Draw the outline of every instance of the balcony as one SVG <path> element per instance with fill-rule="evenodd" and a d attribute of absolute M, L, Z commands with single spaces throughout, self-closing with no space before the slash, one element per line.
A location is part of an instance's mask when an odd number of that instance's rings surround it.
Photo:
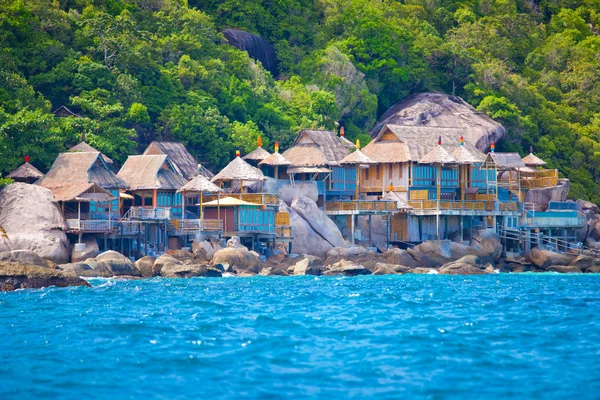
<path fill-rule="evenodd" d="M 489 200 L 483 201 L 471 201 L 433 200 L 411 200 L 407 202 L 413 208 L 412 213 L 416 215 L 506 215 L 514 215 L 519 213 L 519 204 L 516 202 L 498 202 Z"/>
<path fill-rule="evenodd" d="M 377 214 L 383 214 L 392 213 L 397 211 L 397 201 L 375 200 L 355 200 L 353 201 L 330 201 L 325 203 L 325 212 L 330 215 L 336 215 Z"/>
<path fill-rule="evenodd" d="M 127 216 L 131 219 L 148 220 L 166 220 L 170 219 L 171 215 L 171 207 L 131 207 Z"/>
<path fill-rule="evenodd" d="M 102 233 L 109 232 L 113 230 L 115 226 L 115 220 L 91 220 L 71 219 L 67 219 L 66 222 L 67 226 L 67 230 L 71 232 L 88 233 Z"/>
<path fill-rule="evenodd" d="M 579 228 L 585 226 L 585 219 L 581 214 L 576 211 L 547 211 L 543 212 L 535 211 L 530 211 L 525 213 L 522 222 L 523 226 L 535 228 L 553 228 L 564 229 Z"/>
<path fill-rule="evenodd" d="M 192 234 L 200 232 L 219 232 L 223 230 L 223 221 L 218 219 L 187 219 L 183 220 L 179 219 L 173 219 L 169 221 L 177 234 Z"/>
<path fill-rule="evenodd" d="M 226 194 L 221 194 L 220 198 L 226 197 L 230 197 L 256 204 L 275 205 L 279 205 L 279 196 L 276 194 L 254 193 L 224 193 Z M 203 195 L 203 202 L 206 203 L 212 201 L 217 201 L 218 196 L 214 195 Z"/>

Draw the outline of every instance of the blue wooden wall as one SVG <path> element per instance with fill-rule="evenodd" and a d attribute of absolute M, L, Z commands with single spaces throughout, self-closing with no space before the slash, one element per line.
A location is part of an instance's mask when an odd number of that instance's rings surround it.
<path fill-rule="evenodd" d="M 249 206 L 237 206 L 236 226 L 236 230 L 239 231 L 274 233 L 275 231 L 275 211 L 272 207 L 262 211 L 259 207 Z"/>

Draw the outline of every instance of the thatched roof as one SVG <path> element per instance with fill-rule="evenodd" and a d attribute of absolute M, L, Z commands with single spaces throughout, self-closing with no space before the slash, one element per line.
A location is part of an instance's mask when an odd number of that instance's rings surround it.
<path fill-rule="evenodd" d="M 389 191 L 382 196 L 381 200 L 392 201 L 396 201 L 397 203 L 397 209 L 400 210 L 412 210 L 413 208 L 404 200 L 396 193 L 392 191 Z"/>
<path fill-rule="evenodd" d="M 488 151 L 491 142 L 500 142 L 506 134 L 503 126 L 458 97 L 442 93 L 429 92 L 414 94 L 403 99 L 388 109 L 370 131 L 371 136 L 375 137 L 385 125 L 392 125 L 408 127 L 420 127 L 422 131 L 431 131 L 433 136 L 439 136 L 438 129 L 452 129 L 461 132 L 467 142 L 484 152 Z M 444 145 L 451 143 L 444 140 Z"/>
<path fill-rule="evenodd" d="M 244 206 L 249 206 L 260 207 L 260 204 L 253 203 L 242 200 L 237 198 L 231 197 L 223 197 L 223 198 L 205 203 L 203 203 L 203 206 L 212 207 L 221 206 L 219 207 Z"/>
<path fill-rule="evenodd" d="M 10 173 L 9 173 L 7 177 L 15 180 L 38 179 L 44 176 L 44 174 L 31 164 L 28 162 L 26 162 L 20 166 L 16 169 Z"/>
<path fill-rule="evenodd" d="M 518 153 L 505 153 L 489 152 L 481 168 L 487 169 L 510 170 L 517 170 L 526 167 Z"/>
<path fill-rule="evenodd" d="M 63 105 L 62 105 L 52 112 L 52 114 L 56 115 L 58 117 L 67 117 L 71 116 L 79 118 L 83 117 L 81 115 L 74 112 L 67 107 Z"/>
<path fill-rule="evenodd" d="M 530 153 L 530 154 L 523 158 L 522 160 L 525 165 L 533 167 L 538 167 L 545 166 L 547 163 L 543 160 L 536 156 L 532 153 Z"/>
<path fill-rule="evenodd" d="M 198 193 L 202 192 L 215 193 L 220 192 L 223 190 L 209 180 L 209 179 L 202 175 L 198 175 L 193 179 L 187 183 L 178 190 L 178 192 L 194 192 Z"/>
<path fill-rule="evenodd" d="M 465 144 L 454 149 L 451 153 L 454 158 L 461 164 L 478 164 L 482 163 L 485 159 L 485 155 L 475 147 Z"/>
<path fill-rule="evenodd" d="M 445 165 L 458 164 L 458 160 L 447 150 L 442 146 L 438 145 L 421 159 L 419 162 L 420 164 Z"/>
<path fill-rule="evenodd" d="M 376 163 L 376 162 L 363 153 L 360 149 L 356 149 L 353 153 L 350 154 L 340 161 L 340 164 L 345 165 L 343 164 L 352 165 L 358 164 L 361 165 L 372 164 Z"/>
<path fill-rule="evenodd" d="M 351 150 L 356 149 L 356 145 L 349 140 L 344 137 L 346 136 L 340 136 L 339 139 L 340 143 L 347 148 Z"/>
<path fill-rule="evenodd" d="M 59 154 L 51 168 L 45 176 L 39 181 L 39 185 L 50 189 L 53 193 L 56 201 L 62 201 L 71 200 L 80 194 L 88 190 L 94 184 L 105 189 L 118 189 L 127 188 L 127 183 L 125 182 L 112 172 L 101 156 L 100 152 L 68 152 Z"/>
<path fill-rule="evenodd" d="M 259 166 L 263 165 L 276 166 L 287 166 L 291 165 L 291 162 L 278 152 L 276 152 L 263 159 L 260 163 L 259 161 Z"/>
<path fill-rule="evenodd" d="M 271 155 L 268 151 L 264 150 L 261 146 L 258 146 L 257 148 L 242 158 L 245 160 L 248 160 L 259 161 L 263 160 Z"/>
<path fill-rule="evenodd" d="M 179 172 L 170 161 L 167 155 L 138 155 L 136 156 L 129 156 L 127 160 L 117 175 L 125 181 L 129 186 L 131 190 L 157 189 L 170 190 L 178 190 L 188 182 Z"/>
<path fill-rule="evenodd" d="M 236 181 L 240 180 L 249 181 L 263 181 L 266 179 L 261 171 L 249 164 L 240 157 L 235 157 L 227 166 L 211 179 L 212 182 L 225 181 Z"/>
<path fill-rule="evenodd" d="M 301 167 L 330 166 L 338 165 L 341 160 L 349 154 L 352 147 L 348 145 L 349 141 L 345 139 L 338 137 L 336 133 L 332 131 L 310 130 L 302 130 L 296 138 L 291 148 L 284 152 L 283 156 L 291 162 L 293 166 Z"/>
<path fill-rule="evenodd" d="M 198 173 L 198 164 L 195 159 L 181 142 L 153 141 L 148 146 L 142 155 L 167 155 L 171 163 L 186 180 L 192 180 Z M 210 179 L 213 175 L 210 171 L 203 169 L 202 173 Z"/>
<path fill-rule="evenodd" d="M 71 152 L 100 152 L 85 141 L 81 141 L 80 143 L 72 147 L 67 151 Z M 102 153 L 101 154 L 101 155 L 105 163 L 109 164 L 113 164 L 113 160 L 108 157 Z"/>

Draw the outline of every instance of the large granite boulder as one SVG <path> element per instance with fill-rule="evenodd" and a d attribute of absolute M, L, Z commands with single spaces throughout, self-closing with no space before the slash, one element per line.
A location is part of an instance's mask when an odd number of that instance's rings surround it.
<path fill-rule="evenodd" d="M 82 243 L 85 244 L 85 248 L 81 250 L 77 250 L 77 246 L 73 246 L 71 254 L 71 262 L 76 262 L 85 260 L 90 258 L 94 258 L 100 254 L 99 246 L 97 240 L 94 236 L 87 235 L 82 238 Z"/>
<path fill-rule="evenodd" d="M 204 277 L 221 277 L 222 273 L 219 269 L 205 264 L 195 264 L 191 263 L 187 264 L 182 264 L 166 263 L 161 270 L 161 276 L 168 278 L 181 278 Z"/>
<path fill-rule="evenodd" d="M 377 263 L 374 270 L 373 275 L 390 275 L 402 273 L 406 273 L 404 272 L 399 272 L 403 270 L 398 271 L 398 267 L 400 267 L 400 266 L 382 263 Z M 407 266 L 405 268 L 408 270 Z"/>
<path fill-rule="evenodd" d="M 317 205 L 314 201 L 306 197 L 300 196 L 292 200 L 291 208 L 301 217 L 305 220 L 312 229 L 315 232 L 325 241 L 334 247 L 346 247 L 348 246 L 337 226 Z"/>
<path fill-rule="evenodd" d="M 45 261 L 35 253 L 29 250 L 12 250 L 14 251 L 0 252 L 0 261 L 35 265 L 43 267 L 46 267 Z"/>
<path fill-rule="evenodd" d="M 353 246 L 349 247 L 335 247 L 327 252 L 327 258 L 336 257 L 343 257 L 341 258 L 360 256 L 370 254 L 375 254 L 374 251 L 361 246 Z"/>
<path fill-rule="evenodd" d="M 304 258 L 288 268 L 287 273 L 291 275 L 321 275 L 322 271 L 322 260 L 315 256 L 308 255 L 304 257 Z"/>
<path fill-rule="evenodd" d="M 356 264 L 350 261 L 341 260 L 342 261 L 324 268 L 322 274 L 329 276 L 339 275 L 350 276 L 367 275 L 372 274 L 370 270 L 361 265 Z"/>
<path fill-rule="evenodd" d="M 170 263 L 175 264 L 181 264 L 181 262 L 172 256 L 168 254 L 163 254 L 156 259 L 154 263 L 152 272 L 153 276 L 157 276 L 161 275 L 161 271 L 163 266 Z"/>
<path fill-rule="evenodd" d="M 109 250 L 98 255 L 94 260 L 104 263 L 113 274 L 115 276 L 133 276 L 140 277 L 142 276 L 139 270 L 135 266 L 135 265 L 130 259 L 123 255 L 115 251 Z"/>
<path fill-rule="evenodd" d="M 378 248 L 379 251 L 383 252 L 387 251 L 387 223 L 384 221 L 383 216 L 373 215 L 371 218 L 371 243 L 368 243 L 369 231 L 369 218 L 366 216 L 359 216 L 357 219 L 357 226 L 360 230 L 364 239 L 364 245 L 371 246 Z"/>
<path fill-rule="evenodd" d="M 267 268 L 263 268 L 260 272 L 259 275 L 264 276 L 288 276 L 287 272 L 275 267 L 265 267 Z"/>
<path fill-rule="evenodd" d="M 294 199 L 301 196 L 306 197 L 316 202 L 318 199 L 318 188 L 316 183 L 312 182 L 306 182 L 298 181 L 300 182 L 295 182 L 295 186 L 285 185 L 279 188 L 278 191 L 281 200 L 283 200 L 287 205 L 291 205 Z M 272 190 L 271 193 L 277 192 L 277 190 Z M 268 180 L 265 186 L 268 187 Z"/>
<path fill-rule="evenodd" d="M 232 236 L 228 241 L 227 239 L 226 248 L 233 249 L 248 250 L 248 248 L 242 245 L 241 242 L 240 238 L 237 236 Z"/>
<path fill-rule="evenodd" d="M 114 276 L 108 267 L 104 263 L 100 262 L 93 262 L 93 258 L 88 261 L 82 261 L 73 263 L 63 264 L 58 266 L 59 270 L 60 270 L 66 273 L 75 275 L 81 277 L 103 277 L 105 278 Z"/>
<path fill-rule="evenodd" d="M 53 202 L 53 195 L 51 191 L 40 186 L 21 183 L 14 183 L 0 190 L 0 225 L 6 233 L 6 237 L 0 236 L 0 251 L 23 250 L 28 250 L 32 251 L 42 258 L 51 260 L 56 263 L 63 263 L 68 261 L 70 256 L 69 245 L 65 232 L 66 228 L 65 222 L 61 212 L 56 203 Z"/>
<path fill-rule="evenodd" d="M 576 257 L 568 264 L 571 266 L 575 266 L 581 269 L 581 270 L 585 270 L 590 267 L 594 265 L 594 258 L 590 256 L 586 255 L 580 255 Z"/>
<path fill-rule="evenodd" d="M 438 136 L 438 127 L 453 128 L 460 131 L 466 141 L 484 152 L 488 151 L 491 143 L 501 141 L 505 135 L 505 130 L 503 126 L 483 113 L 478 112 L 475 108 L 460 98 L 446 94 L 429 92 L 410 95 L 394 105 L 383 114 L 377 123 L 369 132 L 375 138 L 385 124 L 392 124 L 420 128 L 414 132 L 415 136 L 419 135 L 430 134 L 434 137 Z"/>
<path fill-rule="evenodd" d="M 211 262 L 212 265 L 220 264 L 224 267 L 225 271 L 229 271 L 230 269 L 250 271 L 254 273 L 259 273 L 262 268 L 260 264 L 261 262 L 260 257 L 257 252 L 245 250 L 241 248 L 234 248 L 228 247 L 218 251 L 215 253 Z"/>
<path fill-rule="evenodd" d="M 227 39 L 227 43 L 234 47 L 247 52 L 249 57 L 261 62 L 264 68 L 268 71 L 275 77 L 277 76 L 277 59 L 275 51 L 271 44 L 260 36 L 252 33 L 236 29 L 227 29 L 223 31 L 223 36 Z"/>
<path fill-rule="evenodd" d="M 477 254 L 481 257 L 491 257 L 495 262 L 502 256 L 503 250 L 503 246 L 501 242 L 500 238 L 497 233 L 487 230 L 480 231 L 474 232 L 473 239 L 471 246 L 472 247 L 477 250 Z"/>
<path fill-rule="evenodd" d="M 546 270 L 547 272 L 568 273 L 582 273 L 581 269 L 575 266 L 571 266 L 569 265 L 565 266 L 557 265 L 550 265 Z"/>
<path fill-rule="evenodd" d="M 290 216 L 290 223 L 292 230 L 292 252 L 298 254 L 307 254 L 322 258 L 326 258 L 326 254 L 333 246 L 317 234 L 312 228 L 306 220 L 305 220 L 291 208 L 286 205 L 283 201 L 280 201 L 279 206 L 279 212 L 288 212 Z"/>
<path fill-rule="evenodd" d="M 432 241 L 426 241 L 407 250 L 407 251 L 422 267 L 437 268 L 445 264 L 459 259 L 467 255 L 478 255 L 478 250 L 475 249 L 469 246 L 447 240 L 436 240 Z"/>
<path fill-rule="evenodd" d="M 566 200 L 570 189 L 570 183 L 568 179 L 559 179 L 557 185 L 552 187 L 531 189 L 526 192 L 525 197 L 525 202 L 530 203 L 535 203 L 536 210 L 541 211 L 546 211 L 550 201 L 559 201 L 561 202 Z"/>
<path fill-rule="evenodd" d="M 144 256 L 136 261 L 135 264 L 136 267 L 144 278 L 150 278 L 154 277 L 154 265 L 157 258 L 149 256 Z"/>
<path fill-rule="evenodd" d="M 382 255 L 385 257 L 386 263 L 391 264 L 397 265 L 401 265 L 413 268 L 419 267 L 422 265 L 414 259 L 406 250 L 395 248 L 391 248 Z"/>
<path fill-rule="evenodd" d="M 567 255 L 554 252 L 547 250 L 541 250 L 535 246 L 528 255 L 528 259 L 535 265 L 540 268 L 546 270 L 551 266 L 562 266 L 569 265 L 573 257 Z"/>
<path fill-rule="evenodd" d="M 465 263 L 453 262 L 455 263 L 450 263 L 443 266 L 439 269 L 439 274 L 454 275 L 475 275 L 486 274 L 491 273 L 491 271 L 485 270 L 473 265 Z"/>
<path fill-rule="evenodd" d="M 196 259 L 197 260 L 203 262 L 210 262 L 214 255 L 214 253 L 222 248 L 216 241 L 210 240 L 204 240 L 202 241 L 194 241 L 192 244 L 192 251 Z"/>
<path fill-rule="evenodd" d="M 172 249 L 166 251 L 166 254 L 170 255 L 180 261 L 193 260 L 194 260 L 194 254 L 185 250 L 181 249 Z"/>
<path fill-rule="evenodd" d="M 90 286 L 89 283 L 73 274 L 68 274 L 61 271 L 30 264 L 24 264 L 0 261 L 0 291 L 10 291 L 20 289 L 40 288 L 52 286 L 64 287 L 71 286 Z"/>

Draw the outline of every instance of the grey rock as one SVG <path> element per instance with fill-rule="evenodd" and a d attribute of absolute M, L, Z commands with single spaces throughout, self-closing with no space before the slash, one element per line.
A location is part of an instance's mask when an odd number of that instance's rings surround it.
<path fill-rule="evenodd" d="M 12 262 L 16 263 L 25 264 L 38 265 L 36 266 L 46 267 L 44 260 L 35 253 L 29 250 L 13 250 L 13 251 L 0 252 L 0 261 Z"/>
<path fill-rule="evenodd" d="M 125 275 L 130 276 L 141 276 L 140 271 L 136 268 L 134 264 L 130 259 L 123 255 L 115 251 L 110 250 L 105 252 L 98 255 L 94 260 L 103 262 L 110 270 L 115 276 Z"/>
<path fill-rule="evenodd" d="M 161 267 L 161 276 L 168 278 L 182 278 L 205 277 L 221 277 L 222 275 L 221 271 L 211 266 L 204 264 L 179 264 L 167 263 Z"/>
<path fill-rule="evenodd" d="M 154 266 L 156 259 L 156 257 L 146 256 L 137 260 L 135 263 L 136 268 L 140 271 L 142 277 L 146 278 L 150 278 L 154 277 Z"/>
<path fill-rule="evenodd" d="M 549 272 L 568 273 L 582 273 L 581 269 L 575 266 L 568 266 L 552 265 L 545 269 Z"/>
<path fill-rule="evenodd" d="M 71 286 L 90 286 L 90 284 L 84 280 L 73 274 L 64 273 L 63 271 L 55 270 L 35 265 L 0 261 L 0 291 L 11 291 L 19 289 L 23 289 L 40 288 L 52 286 L 64 287 Z"/>

